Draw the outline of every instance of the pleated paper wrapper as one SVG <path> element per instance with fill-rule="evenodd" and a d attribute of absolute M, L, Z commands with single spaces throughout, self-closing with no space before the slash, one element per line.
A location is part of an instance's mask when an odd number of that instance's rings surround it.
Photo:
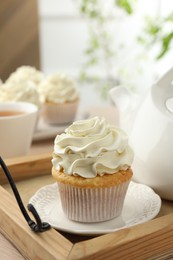
<path fill-rule="evenodd" d="M 62 207 L 64 212 L 68 218 L 75 221 L 84 222 L 99 222 L 109 220 L 116 217 L 120 216 L 122 210 L 125 197 L 128 187 L 130 181 L 125 182 L 112 187 L 104 188 L 82 188 L 69 185 L 61 183 L 58 183 L 58 187 L 60 195 Z"/>

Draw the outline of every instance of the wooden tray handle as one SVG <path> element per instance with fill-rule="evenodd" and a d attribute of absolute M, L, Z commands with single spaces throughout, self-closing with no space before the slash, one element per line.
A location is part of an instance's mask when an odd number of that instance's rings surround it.
<path fill-rule="evenodd" d="M 41 155 L 35 155 L 16 158 L 4 160 L 15 182 L 18 181 L 30 178 L 32 178 L 35 176 L 40 176 L 45 175 L 51 173 L 52 164 L 51 163 L 52 155 L 50 154 L 45 154 Z M 6 178 L 2 172 L 2 170 L 0 167 L 0 185 L 7 183 L 7 179 Z"/>

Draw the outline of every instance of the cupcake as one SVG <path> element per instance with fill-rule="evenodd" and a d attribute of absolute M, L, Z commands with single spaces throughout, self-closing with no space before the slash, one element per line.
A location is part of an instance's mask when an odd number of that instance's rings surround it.
<path fill-rule="evenodd" d="M 77 121 L 68 127 L 63 134 L 56 136 L 54 143 L 54 149 L 52 163 L 53 164 L 52 171 L 53 178 L 57 181 L 63 210 L 66 216 L 72 220 L 82 222 L 96 222 L 105 221 L 120 216 L 121 214 L 126 193 L 130 181 L 132 177 L 131 165 L 133 160 L 133 152 L 129 146 L 126 134 L 120 129 L 115 126 L 109 124 L 104 118 L 95 117 L 90 119 Z"/>
<path fill-rule="evenodd" d="M 28 66 L 20 66 L 22 67 L 18 67 L 13 73 L 12 72 L 6 81 L 6 83 L 15 83 L 31 81 L 32 82 L 36 85 L 34 86 L 38 86 L 43 79 L 44 77 L 43 73 L 35 68 L 36 67 Z"/>
<path fill-rule="evenodd" d="M 39 95 L 37 91 L 33 82 L 31 81 L 30 81 L 20 82 L 8 82 L 1 85 L 0 90 L 0 102 L 23 102 L 27 102 L 35 104 L 39 109 L 41 107 L 41 103 Z"/>
<path fill-rule="evenodd" d="M 40 93 L 43 105 L 43 117 L 46 123 L 55 125 L 58 124 L 65 124 L 73 122 L 75 118 L 79 102 L 79 94 L 74 80 L 62 74 L 56 74 L 58 73 L 48 76 L 40 85 L 39 91 Z"/>
<path fill-rule="evenodd" d="M 39 94 L 38 90 L 38 86 L 43 78 L 43 74 L 41 72 L 30 66 L 21 66 L 13 72 L 5 82 L 5 83 L 1 85 L 0 92 L 0 101 L 3 102 L 10 101 L 17 102 L 19 101 L 32 103 L 36 105 L 39 109 L 41 107 L 41 103 Z"/>

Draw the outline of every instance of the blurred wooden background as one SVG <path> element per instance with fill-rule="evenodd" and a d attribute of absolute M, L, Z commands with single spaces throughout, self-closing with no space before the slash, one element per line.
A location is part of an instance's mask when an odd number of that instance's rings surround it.
<path fill-rule="evenodd" d="M 39 69 L 40 67 L 39 39 L 39 28 L 38 5 L 37 0 L 0 0 L 0 78 L 4 81 L 9 75 L 12 72 L 18 67 L 22 65 L 29 65 L 34 66 Z"/>

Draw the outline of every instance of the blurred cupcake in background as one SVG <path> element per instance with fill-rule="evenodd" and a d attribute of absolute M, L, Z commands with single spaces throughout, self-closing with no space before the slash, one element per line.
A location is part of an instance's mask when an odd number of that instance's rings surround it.
<path fill-rule="evenodd" d="M 37 106 L 38 110 L 38 117 L 37 119 L 35 128 L 37 128 L 38 123 L 41 110 L 41 102 L 38 90 L 38 86 L 43 78 L 43 73 L 30 66 L 21 66 L 12 73 L 11 73 L 9 77 L 4 83 L 0 85 L 0 102 L 26 102 L 31 103 Z"/>
<path fill-rule="evenodd" d="M 39 109 L 41 107 L 41 103 L 40 98 L 38 92 L 35 87 L 35 84 L 31 81 L 23 81 L 19 82 L 11 82 L 5 83 L 0 86 L 0 102 L 7 102 L 11 101 L 14 102 L 18 102 L 20 101 L 32 103 L 36 105 Z"/>
<path fill-rule="evenodd" d="M 21 66 L 14 71 L 1 86 L 0 91 L 0 101 L 2 102 L 11 101 L 16 102 L 20 101 L 32 103 L 36 105 L 40 110 L 41 107 L 41 102 L 38 90 L 38 86 L 43 79 L 44 78 L 43 73 L 36 69 L 36 68 L 29 66 Z"/>
<path fill-rule="evenodd" d="M 42 80 L 43 80 L 44 76 L 44 74 L 40 71 L 35 68 L 36 67 L 28 66 L 20 66 L 22 67 L 18 67 L 13 73 L 11 73 L 9 77 L 6 81 L 6 83 L 14 83 L 25 82 L 30 81 L 34 83 L 36 87 L 37 87 Z"/>
<path fill-rule="evenodd" d="M 79 93 L 77 89 L 76 82 L 72 79 L 65 75 L 63 74 L 55 73 L 51 75 L 50 75 L 44 80 L 40 83 L 39 91 L 43 105 L 42 107 L 43 117 L 46 123 L 55 125 L 58 124 L 64 124 L 69 123 L 74 121 L 77 112 L 79 101 Z"/>

